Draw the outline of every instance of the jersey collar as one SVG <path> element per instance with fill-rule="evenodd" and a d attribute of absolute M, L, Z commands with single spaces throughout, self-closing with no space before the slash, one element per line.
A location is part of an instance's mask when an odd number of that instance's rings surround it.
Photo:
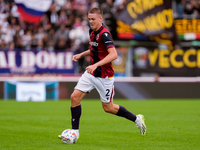
<path fill-rule="evenodd" d="M 105 26 L 102 22 L 102 26 L 96 31 L 94 31 L 95 34 L 99 34 L 103 29 Z"/>

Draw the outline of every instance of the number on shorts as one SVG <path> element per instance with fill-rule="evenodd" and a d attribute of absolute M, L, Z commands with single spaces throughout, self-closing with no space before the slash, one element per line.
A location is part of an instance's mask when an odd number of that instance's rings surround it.
<path fill-rule="evenodd" d="M 108 89 L 106 89 L 107 93 L 106 96 L 109 96 L 110 90 Z"/>

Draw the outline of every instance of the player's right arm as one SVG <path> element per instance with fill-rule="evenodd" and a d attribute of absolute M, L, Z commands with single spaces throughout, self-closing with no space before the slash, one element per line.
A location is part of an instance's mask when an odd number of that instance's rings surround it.
<path fill-rule="evenodd" d="M 72 59 L 75 63 L 76 62 L 79 61 L 77 60 L 84 56 L 90 55 L 90 50 L 87 50 L 79 54 L 74 55 Z"/>

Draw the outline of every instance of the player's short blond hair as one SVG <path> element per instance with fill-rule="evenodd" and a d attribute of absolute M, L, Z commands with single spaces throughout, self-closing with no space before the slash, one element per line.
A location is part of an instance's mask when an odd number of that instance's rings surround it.
<path fill-rule="evenodd" d="M 103 12 L 100 8 L 96 7 L 95 7 L 91 9 L 90 9 L 88 13 L 88 14 L 91 13 L 89 14 L 94 14 L 95 13 L 100 15 L 103 16 Z"/>

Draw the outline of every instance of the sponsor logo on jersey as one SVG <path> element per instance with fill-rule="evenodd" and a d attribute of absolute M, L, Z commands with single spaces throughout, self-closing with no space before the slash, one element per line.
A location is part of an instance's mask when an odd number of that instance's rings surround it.
<path fill-rule="evenodd" d="M 96 46 L 97 48 L 98 44 L 97 42 L 90 42 L 89 44 L 92 46 Z"/>

